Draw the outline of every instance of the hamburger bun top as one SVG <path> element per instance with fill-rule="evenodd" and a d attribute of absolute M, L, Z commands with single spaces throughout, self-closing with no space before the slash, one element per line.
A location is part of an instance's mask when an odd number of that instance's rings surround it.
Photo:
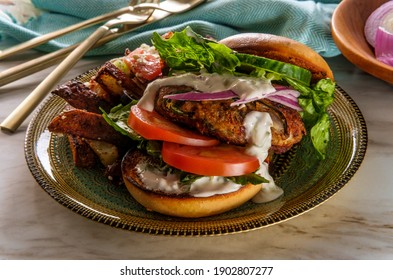
<path fill-rule="evenodd" d="M 220 41 L 220 43 L 224 44 L 233 50 L 241 53 L 245 53 L 264 57 L 292 64 L 309 70 L 312 74 L 312 82 L 316 82 L 321 79 L 328 78 L 334 80 L 333 74 L 329 66 L 322 56 L 308 46 L 294 40 L 284 37 L 270 34 L 256 33 L 243 33 L 228 37 Z"/>

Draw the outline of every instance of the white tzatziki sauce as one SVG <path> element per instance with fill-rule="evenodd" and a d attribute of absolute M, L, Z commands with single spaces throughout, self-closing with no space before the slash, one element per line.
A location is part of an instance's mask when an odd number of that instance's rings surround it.
<path fill-rule="evenodd" d="M 148 166 L 144 163 L 139 163 L 136 167 L 139 176 L 146 188 L 152 191 L 157 191 L 175 195 L 185 194 L 186 193 L 191 196 L 196 197 L 207 197 L 215 195 L 228 193 L 236 191 L 241 188 L 241 185 L 229 180 L 224 177 L 216 176 L 205 176 L 196 180 L 190 185 L 181 185 L 179 177 L 175 174 L 164 174 L 157 169 Z"/>
<path fill-rule="evenodd" d="M 214 73 L 212 74 L 206 73 L 198 75 L 188 73 L 184 74 L 155 80 L 153 82 L 149 83 L 142 97 L 138 102 L 138 106 L 149 111 L 153 111 L 155 97 L 159 89 L 164 86 L 189 86 L 200 92 L 218 92 L 227 90 L 231 90 L 238 95 L 240 99 L 259 99 L 270 93 L 275 92 L 276 90 L 268 79 L 264 79 L 246 76 L 242 77 L 236 77 L 232 75 L 226 74 L 223 75 Z"/>
<path fill-rule="evenodd" d="M 138 106 L 150 111 L 154 110 L 154 103 L 155 95 L 160 87 L 165 86 L 170 86 L 183 85 L 192 87 L 196 90 L 204 92 L 216 92 L 230 89 L 242 98 L 247 99 L 256 97 L 261 98 L 265 95 L 275 90 L 270 81 L 266 80 L 249 77 L 240 78 L 229 75 L 207 74 L 196 75 L 194 74 L 186 74 L 157 80 L 149 84 L 143 96 L 138 103 Z M 265 161 L 271 146 L 271 129 L 273 122 L 269 113 L 253 111 L 247 114 L 243 124 L 246 131 L 246 137 L 249 143 L 246 150 L 248 154 L 257 157 L 260 163 L 260 168 L 255 172 L 259 175 L 269 180 L 269 183 L 263 183 L 261 191 L 251 200 L 256 203 L 263 203 L 271 201 L 279 197 L 283 194 L 283 190 L 277 186 L 268 171 L 268 165 Z M 161 191 L 170 194 L 180 194 L 187 193 L 192 196 L 197 197 L 207 197 L 218 194 L 230 193 L 236 191 L 243 186 L 223 177 L 217 176 L 205 176 L 195 180 L 191 185 L 185 186 L 181 186 L 178 175 L 157 173 L 157 169 L 150 169 L 147 165 L 142 163 L 136 166 L 140 177 L 145 186 L 154 191 Z"/>
<path fill-rule="evenodd" d="M 245 116 L 244 124 L 248 141 L 247 153 L 258 158 L 261 167 L 255 173 L 270 181 L 267 183 L 263 183 L 261 191 L 252 199 L 253 202 L 258 203 L 262 203 L 271 201 L 279 197 L 283 194 L 283 190 L 277 186 L 268 171 L 268 164 L 264 161 L 268 155 L 268 150 L 270 149 L 272 137 L 271 130 L 273 123 L 269 113 L 263 112 L 252 111 Z"/>

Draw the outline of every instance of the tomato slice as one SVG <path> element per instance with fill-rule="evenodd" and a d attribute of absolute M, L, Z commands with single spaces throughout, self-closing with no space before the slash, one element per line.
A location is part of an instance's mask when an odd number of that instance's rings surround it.
<path fill-rule="evenodd" d="M 145 48 L 137 48 L 128 55 L 124 57 L 124 61 L 133 72 L 138 76 L 140 76 L 150 81 L 156 78 L 162 74 L 162 68 L 164 67 L 164 63 L 158 54 L 152 51 L 152 49 Z"/>
<path fill-rule="evenodd" d="M 162 154 L 163 161 L 169 165 L 184 171 L 200 175 L 209 176 L 238 176 L 248 174 L 256 171 L 259 167 L 259 160 L 255 157 L 246 154 L 243 148 L 235 146 L 223 144 L 210 147 L 202 147 L 190 146 L 167 142 L 163 142 Z"/>
<path fill-rule="evenodd" d="M 128 125 L 136 132 L 144 138 L 150 140 L 160 140 L 195 146 L 211 146 L 219 144 L 218 140 L 205 136 L 181 127 L 166 119 L 154 111 L 150 112 L 135 105 L 131 107 L 131 111 L 128 120 Z"/>

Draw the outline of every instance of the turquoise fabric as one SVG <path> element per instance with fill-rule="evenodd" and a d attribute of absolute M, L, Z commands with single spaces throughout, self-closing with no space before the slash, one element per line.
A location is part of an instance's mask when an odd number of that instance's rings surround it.
<path fill-rule="evenodd" d="M 185 13 L 171 16 L 158 22 L 153 23 L 125 35 L 101 47 L 92 50 L 86 55 L 118 55 L 123 53 L 126 47 L 132 49 L 143 43 L 150 43 L 151 34 L 155 31 L 161 34 L 170 31 L 179 31 L 190 25 L 195 31 L 205 36 L 210 36 L 218 40 L 234 34 L 246 32 L 258 32 L 269 33 L 288 37 L 304 43 L 326 57 L 336 56 L 340 53 L 331 36 L 330 23 L 332 14 L 340 0 L 303 1 L 299 0 L 210 0 L 205 3 Z M 84 20 L 128 5 L 129 0 L 91 0 L 87 1 L 73 0 L 32 0 L 33 5 L 42 11 L 39 17 L 32 18 L 23 24 L 0 18 L 0 33 L 1 37 L 9 36 L 21 42 Z M 54 40 L 37 48 L 42 51 L 49 52 L 65 47 L 80 41 L 94 31 L 94 26 L 87 29 L 72 33 Z"/>

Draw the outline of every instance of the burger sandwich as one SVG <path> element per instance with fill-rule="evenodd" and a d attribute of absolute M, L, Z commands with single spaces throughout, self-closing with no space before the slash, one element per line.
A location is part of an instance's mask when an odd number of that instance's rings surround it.
<path fill-rule="evenodd" d="M 121 177 L 126 187 L 135 200 L 149 210 L 167 215 L 188 218 L 197 218 L 219 214 L 235 208 L 251 200 L 256 203 L 265 203 L 279 198 L 283 192 L 269 173 L 269 163 L 274 155 L 286 153 L 301 142 L 304 137 L 310 137 L 318 157 L 324 159 L 329 141 L 330 123 L 327 108 L 333 102 L 335 86 L 332 72 L 323 58 L 309 47 L 287 38 L 268 34 L 246 33 L 229 37 L 219 42 L 203 37 L 188 27 L 182 31 L 160 35 L 154 32 L 151 46 L 144 45 L 120 59 L 111 62 L 119 72 L 134 73 L 139 86 L 143 80 L 143 90 L 139 94 L 125 93 L 133 99 L 125 105 L 118 105 L 108 113 L 103 112 L 103 119 L 121 135 L 132 139 L 133 146 L 121 157 Z M 117 87 L 125 82 L 113 85 Z"/>

